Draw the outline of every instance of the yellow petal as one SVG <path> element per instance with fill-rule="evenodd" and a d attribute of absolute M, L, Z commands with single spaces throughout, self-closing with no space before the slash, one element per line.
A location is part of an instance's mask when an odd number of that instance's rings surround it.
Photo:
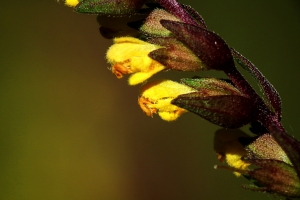
<path fill-rule="evenodd" d="M 154 81 L 144 85 L 141 89 L 141 93 L 138 102 L 143 111 L 149 116 L 153 117 L 153 114 L 158 114 L 163 120 L 170 121 L 176 120 L 180 115 L 186 112 L 186 110 L 171 104 L 171 101 L 179 95 L 194 92 L 197 90 L 182 84 L 168 80 L 161 80 L 159 81 Z"/>
<path fill-rule="evenodd" d="M 121 38 L 116 38 L 114 39 L 114 43 L 109 49 L 107 52 L 106 56 L 109 63 L 121 63 L 132 58 L 133 57 L 147 57 L 151 60 L 152 59 L 148 57 L 148 54 L 152 51 L 161 48 L 157 45 L 151 44 L 143 41 L 136 38 L 130 37 L 119 37 Z"/>
<path fill-rule="evenodd" d="M 72 7 L 74 7 L 80 2 L 77 0 L 65 0 L 65 5 Z"/>
<path fill-rule="evenodd" d="M 151 67 L 152 65 L 152 70 L 148 70 L 147 72 L 138 72 L 130 76 L 129 81 L 129 85 L 135 85 L 145 81 L 158 72 L 163 70 L 165 67 L 159 63 L 155 61 L 152 61 Z"/>
<path fill-rule="evenodd" d="M 114 44 L 109 48 L 107 52 L 106 57 L 108 61 L 112 66 L 111 70 L 118 78 L 122 78 L 124 74 L 133 74 L 129 80 L 129 85 L 135 85 L 140 83 L 146 80 L 156 73 L 164 69 L 165 67 L 156 61 L 151 59 L 148 55 L 151 51 L 161 48 L 160 46 L 145 42 L 141 40 L 131 37 L 121 37 L 114 39 Z"/>
<path fill-rule="evenodd" d="M 238 140 L 238 138 L 243 137 L 249 137 L 247 134 L 240 130 L 236 129 L 237 130 L 225 129 L 221 129 L 217 131 L 216 130 L 214 141 L 214 149 L 218 155 L 218 159 L 222 162 L 226 161 L 227 164 L 232 167 L 238 169 L 243 170 L 247 169 L 250 164 L 245 162 L 241 158 L 247 154 L 247 153 L 243 146 Z M 236 176 L 240 176 L 241 174 L 237 172 L 233 172 Z"/>
<path fill-rule="evenodd" d="M 242 156 L 237 154 L 226 154 L 226 161 L 229 166 L 239 169 L 244 170 L 248 168 L 250 164 L 245 162 L 242 159 L 241 161 Z M 235 175 L 239 177 L 241 174 L 237 172 L 234 172 Z"/>

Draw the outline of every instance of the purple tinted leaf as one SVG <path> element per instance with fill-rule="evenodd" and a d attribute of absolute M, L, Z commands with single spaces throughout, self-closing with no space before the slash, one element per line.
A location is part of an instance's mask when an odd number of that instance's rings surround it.
<path fill-rule="evenodd" d="M 195 92 L 192 93 L 180 95 L 172 101 L 172 104 L 188 110 L 213 123 L 226 128 L 238 128 L 244 125 L 249 123 L 257 118 L 258 113 L 253 101 L 250 99 L 243 96 L 235 95 L 206 96 L 203 97 L 202 93 Z"/>
<path fill-rule="evenodd" d="M 162 48 L 151 52 L 149 55 L 151 58 L 159 62 L 168 68 L 173 70 L 186 71 L 196 71 L 201 70 L 206 68 L 202 66 L 198 63 L 194 61 L 186 59 L 186 57 L 182 56 L 178 56 L 174 57 L 176 54 L 176 52 L 173 52 L 168 49 L 164 48 Z"/>
<path fill-rule="evenodd" d="M 212 32 L 202 28 L 192 25 L 184 23 L 165 20 L 161 20 L 161 24 L 167 29 L 170 30 L 177 39 L 187 45 L 200 59 L 209 69 L 220 70 L 224 70 L 224 68 L 234 66 L 234 62 L 229 48 L 223 39 L 216 34 Z"/>
<path fill-rule="evenodd" d="M 168 68 L 173 70 L 186 71 L 190 71 L 207 70 L 206 66 L 205 66 L 193 52 L 180 42 L 175 39 L 176 38 L 168 37 L 154 37 L 156 38 L 151 38 L 148 42 L 159 45 L 164 47 L 166 48 L 161 48 L 150 52 L 149 57 L 159 62 Z"/>
<path fill-rule="evenodd" d="M 278 119 L 280 120 L 281 116 L 281 106 L 282 108 L 280 96 L 279 94 L 274 87 L 264 76 L 255 66 L 254 64 L 250 62 L 250 61 L 235 50 L 231 49 L 233 55 L 236 61 L 246 70 L 251 73 L 258 82 L 259 85 L 266 96 L 269 102 L 274 109 L 276 113 Z"/>

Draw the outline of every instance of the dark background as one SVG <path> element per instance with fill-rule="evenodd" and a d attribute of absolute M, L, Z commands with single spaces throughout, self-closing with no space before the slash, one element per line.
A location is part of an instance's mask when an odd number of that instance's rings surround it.
<path fill-rule="evenodd" d="M 140 109 L 137 104 L 139 86 L 131 87 L 127 86 L 126 79 L 118 80 L 107 68 L 105 53 L 111 42 L 100 36 L 96 16 L 78 14 L 53 0 L 45 1 L 33 0 L 29 1 L 1 1 L 0 34 L 0 168 L 0 199 L 61 200 L 157 200 L 232 199 L 271 199 L 270 195 L 252 192 L 242 189 L 241 185 L 249 182 L 243 178 L 236 178 L 231 172 L 213 169 L 214 164 L 219 164 L 213 151 L 213 143 L 214 131 L 220 128 L 191 114 L 185 114 L 179 120 L 170 123 L 162 121 L 159 117 L 149 118 Z M 193 1 L 180 1 L 192 5 L 204 17 L 209 28 L 222 36 L 228 43 L 252 61 L 278 89 L 283 101 L 283 122 L 288 132 L 300 140 L 299 111 L 299 97 L 300 11 L 299 0 L 273 1 L 269 0 L 261 1 L 221 1 L 213 0 Z M 168 72 L 159 74 L 154 77 L 171 78 L 177 80 L 181 77 L 192 77 L 193 73 Z"/>

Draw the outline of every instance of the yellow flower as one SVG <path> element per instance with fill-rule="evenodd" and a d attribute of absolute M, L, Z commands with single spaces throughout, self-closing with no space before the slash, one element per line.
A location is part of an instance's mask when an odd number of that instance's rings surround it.
<path fill-rule="evenodd" d="M 152 117 L 154 114 L 158 114 L 163 120 L 170 121 L 176 120 L 179 116 L 188 111 L 186 110 L 171 104 L 171 101 L 179 95 L 194 92 L 196 92 L 196 90 L 192 88 L 182 84 L 168 80 L 158 80 L 160 81 L 155 81 L 145 84 L 141 89 L 141 93 L 138 102 L 141 108 L 147 115 Z"/>
<path fill-rule="evenodd" d="M 65 0 L 65 5 L 72 7 L 74 7 L 80 2 L 77 0 Z"/>
<path fill-rule="evenodd" d="M 129 79 L 129 84 L 134 85 L 138 84 L 146 80 L 156 73 L 166 68 L 156 61 L 150 58 L 148 55 L 151 51 L 161 48 L 160 46 L 148 43 L 138 39 L 131 37 L 121 37 L 114 39 L 114 44 L 108 49 L 106 57 L 109 63 L 112 64 L 111 70 L 118 78 L 122 78 L 124 74 L 133 74 Z"/>
<path fill-rule="evenodd" d="M 248 163 L 242 160 L 242 156 L 238 154 L 232 154 L 228 153 L 227 155 L 226 153 L 226 161 L 228 165 L 232 167 L 237 169 L 244 170 L 248 169 L 248 168 L 250 165 L 250 163 Z M 234 173 L 237 177 L 241 176 L 241 173 L 237 172 L 234 172 Z"/>
<path fill-rule="evenodd" d="M 242 157 L 246 155 L 247 153 L 243 146 L 242 146 L 238 140 L 238 138 L 242 137 L 246 137 L 248 138 L 249 136 L 243 132 L 239 130 L 225 129 L 220 129 L 215 133 L 214 144 L 214 150 L 216 151 L 218 158 L 218 160 L 222 162 L 226 161 L 227 164 L 231 167 L 241 170 L 247 170 L 250 165 L 250 163 L 248 163 L 242 160 Z M 238 177 L 242 174 L 238 172 L 234 172 L 234 174 Z"/>

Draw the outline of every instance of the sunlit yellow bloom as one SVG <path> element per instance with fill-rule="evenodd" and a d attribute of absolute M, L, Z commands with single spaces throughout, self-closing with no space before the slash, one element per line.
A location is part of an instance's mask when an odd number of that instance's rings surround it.
<path fill-rule="evenodd" d="M 138 39 L 131 37 L 121 37 L 114 39 L 114 44 L 108 49 L 106 57 L 109 63 L 112 64 L 111 70 L 118 78 L 122 78 L 124 74 L 132 74 L 129 79 L 129 84 L 134 85 L 138 84 L 146 80 L 156 73 L 166 68 L 156 61 L 150 58 L 148 55 L 151 51 L 161 48 L 160 46 L 148 43 Z"/>
<path fill-rule="evenodd" d="M 65 1 L 65 5 L 72 7 L 74 7 L 80 2 L 77 0 L 65 0 L 64 3 Z"/>
<path fill-rule="evenodd" d="M 154 114 L 158 114 L 163 120 L 170 121 L 176 120 L 179 116 L 188 111 L 186 110 L 171 104 L 171 101 L 179 95 L 194 92 L 197 90 L 182 84 L 168 80 L 161 80 L 159 81 L 155 81 L 145 84 L 141 89 L 141 93 L 138 102 L 141 108 L 147 115 L 152 117 Z"/>

